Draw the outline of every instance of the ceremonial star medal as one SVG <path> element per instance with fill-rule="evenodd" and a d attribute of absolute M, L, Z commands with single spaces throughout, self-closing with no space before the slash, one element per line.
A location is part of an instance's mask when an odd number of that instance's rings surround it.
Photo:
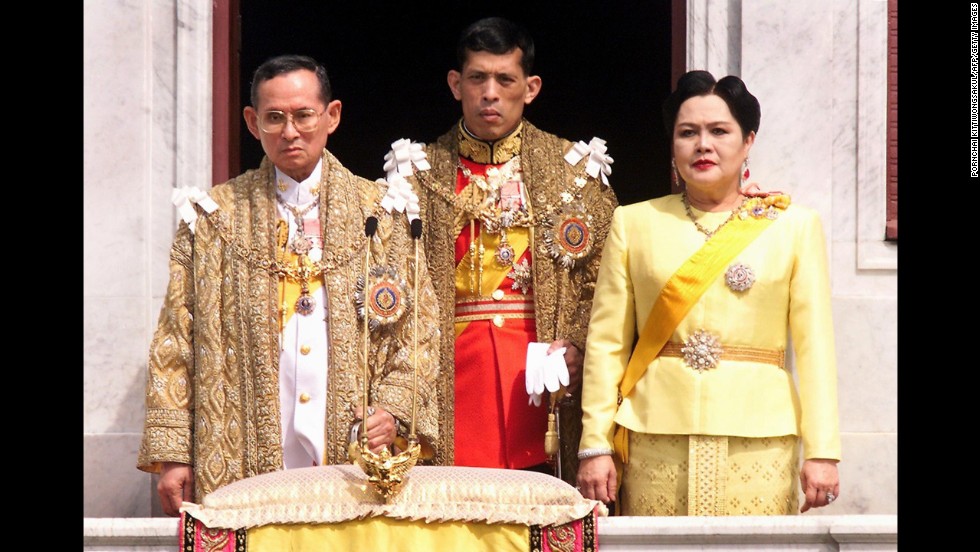
<path fill-rule="evenodd" d="M 368 328 L 373 331 L 381 326 L 387 326 L 397 321 L 411 305 L 411 301 L 406 281 L 399 277 L 397 271 L 394 267 L 373 267 L 369 272 L 367 284 L 363 277 L 359 277 L 356 286 L 355 301 L 358 316 L 362 321 L 368 315 Z"/>
<path fill-rule="evenodd" d="M 310 314 L 314 311 L 316 304 L 315 299 L 308 293 L 308 289 L 305 289 L 295 303 L 295 311 L 300 314 L 305 316 Z"/>
<path fill-rule="evenodd" d="M 720 360 L 723 350 L 717 338 L 710 333 L 704 330 L 697 330 L 685 340 L 684 345 L 681 349 L 685 364 L 701 373 L 705 370 L 715 368 Z"/>
<path fill-rule="evenodd" d="M 501 233 L 500 243 L 497 245 L 494 257 L 495 261 L 499 266 L 506 267 L 512 266 L 515 256 L 515 252 L 512 246 L 508 243 L 507 239 L 506 230 L 502 230 Z"/>
<path fill-rule="evenodd" d="M 513 268 L 507 276 L 513 280 L 511 287 L 512 290 L 516 290 L 520 289 L 522 293 L 526 295 L 532 284 L 533 277 L 530 266 L 525 258 L 520 263 L 513 265 Z"/>
<path fill-rule="evenodd" d="M 725 281 L 729 288 L 736 292 L 742 292 L 747 290 L 752 286 L 755 281 L 755 277 L 754 273 L 750 267 L 742 263 L 735 263 L 729 266 L 725 274 Z"/>
<path fill-rule="evenodd" d="M 585 213 L 584 207 L 576 203 L 566 203 L 559 212 L 551 215 L 544 220 L 544 243 L 550 255 L 558 261 L 560 265 L 566 268 L 573 268 L 576 262 L 589 256 L 592 249 L 592 242 L 590 228 L 592 216 Z"/>

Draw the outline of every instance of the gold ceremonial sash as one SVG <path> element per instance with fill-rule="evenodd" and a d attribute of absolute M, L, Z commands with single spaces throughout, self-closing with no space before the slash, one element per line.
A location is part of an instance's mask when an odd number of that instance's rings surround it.
<path fill-rule="evenodd" d="M 281 331 L 295 312 L 295 305 L 301 294 L 302 287 L 300 282 L 290 277 L 280 278 L 279 289 L 282 302 L 280 306 L 281 312 L 280 317 Z M 282 260 L 289 266 L 297 266 L 298 255 L 292 252 L 290 248 L 286 246 L 288 239 L 288 225 L 284 220 L 280 220 L 277 230 L 278 234 L 278 248 L 286 250 Z M 316 274 L 307 280 L 308 291 L 312 296 L 323 284 L 323 276 Z"/>
<path fill-rule="evenodd" d="M 681 321 L 712 283 L 724 272 L 731 261 L 764 230 L 771 224 L 772 220 L 763 215 L 758 217 L 751 215 L 744 219 L 737 217 L 718 231 L 676 271 L 666 283 L 651 309 L 620 384 L 619 395 L 625 399 L 645 372 L 649 364 L 657 356 Z M 618 458 L 624 464 L 628 462 L 628 429 L 622 426 L 617 426 L 613 441 Z M 743 208 L 751 214 L 747 201 Z"/>
<path fill-rule="evenodd" d="M 494 261 L 485 264 L 482 254 L 479 259 L 480 265 L 476 267 L 477 273 L 473 276 L 478 279 L 487 295 L 498 288 L 514 266 L 501 266 Z M 507 240 L 513 249 L 515 262 L 523 256 L 528 247 L 530 233 L 527 227 L 513 227 L 507 230 Z M 470 254 L 468 251 L 456 266 L 455 274 L 456 278 L 455 282 L 457 293 L 463 290 L 469 290 L 470 283 Z M 484 246 L 484 250 L 495 250 L 500 241 L 500 235 L 488 234 L 481 228 L 480 235 L 477 239 Z M 469 321 L 455 322 L 455 336 L 458 337 L 468 325 Z"/>

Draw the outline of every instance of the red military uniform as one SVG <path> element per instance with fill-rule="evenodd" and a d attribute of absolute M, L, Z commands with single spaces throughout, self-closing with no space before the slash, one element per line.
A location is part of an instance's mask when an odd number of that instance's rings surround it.
<path fill-rule="evenodd" d="M 543 463 L 549 458 L 545 453 L 543 437 L 547 427 L 547 403 L 529 404 L 525 383 L 525 358 L 528 344 L 536 340 L 533 295 L 530 268 L 533 256 L 528 248 L 530 232 L 526 226 L 499 227 L 495 233 L 477 217 L 465 223 L 457 236 L 455 250 L 456 271 L 455 348 L 455 465 L 506 468 L 523 468 Z M 469 186 L 495 190 L 494 206 L 487 212 L 526 212 L 527 202 L 520 169 L 514 154 L 491 146 L 491 160 L 503 162 L 479 163 L 461 156 L 457 179 L 456 194 L 466 194 Z"/>
<path fill-rule="evenodd" d="M 439 387 L 443 411 L 440 419 L 441 441 L 436 447 L 436 463 L 503 468 L 526 468 L 548 462 L 544 441 L 550 404 L 547 395 L 539 406 L 530 405 L 524 382 L 528 343 L 566 339 L 584 351 L 593 288 L 603 241 L 617 200 L 602 176 L 587 173 L 585 158 L 564 158 L 577 144 L 542 131 L 525 120 L 509 135 L 491 143 L 477 139 L 460 122 L 435 142 L 423 146 L 429 167 L 415 171 L 413 189 L 418 193 L 426 256 L 440 308 L 441 367 L 455 366 L 455 373 L 441 369 Z M 578 397 L 561 405 L 563 477 L 574 479 L 580 420 Z"/>

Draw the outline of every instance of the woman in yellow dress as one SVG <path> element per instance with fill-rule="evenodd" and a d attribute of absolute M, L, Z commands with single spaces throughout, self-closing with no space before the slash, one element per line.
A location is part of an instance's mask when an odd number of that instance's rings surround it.
<path fill-rule="evenodd" d="M 716 79 L 706 71 L 691 71 L 682 76 L 663 106 L 665 126 L 672 137 L 673 176 L 683 181 L 684 192 L 616 208 L 602 256 L 586 345 L 582 391 L 583 423 L 577 482 L 584 497 L 618 503 L 618 513 L 626 515 L 788 515 L 831 504 L 840 493 L 837 464 L 840 459 L 837 378 L 828 269 L 822 225 L 815 211 L 792 203 L 788 195 L 747 186 L 749 154 L 762 118 L 759 103 L 737 76 Z"/>

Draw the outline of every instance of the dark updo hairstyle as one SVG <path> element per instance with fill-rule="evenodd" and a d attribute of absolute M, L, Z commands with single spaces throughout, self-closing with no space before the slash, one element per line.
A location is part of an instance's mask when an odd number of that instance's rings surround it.
<path fill-rule="evenodd" d="M 730 75 L 716 81 L 710 72 L 695 69 L 686 73 L 678 79 L 676 88 L 663 103 L 662 112 L 665 129 L 668 136 L 672 136 L 678 113 L 682 103 L 692 97 L 714 94 L 725 102 L 741 129 L 744 137 L 750 132 L 758 132 L 761 116 L 761 109 L 757 98 L 749 92 L 744 83 L 739 77 Z"/>

